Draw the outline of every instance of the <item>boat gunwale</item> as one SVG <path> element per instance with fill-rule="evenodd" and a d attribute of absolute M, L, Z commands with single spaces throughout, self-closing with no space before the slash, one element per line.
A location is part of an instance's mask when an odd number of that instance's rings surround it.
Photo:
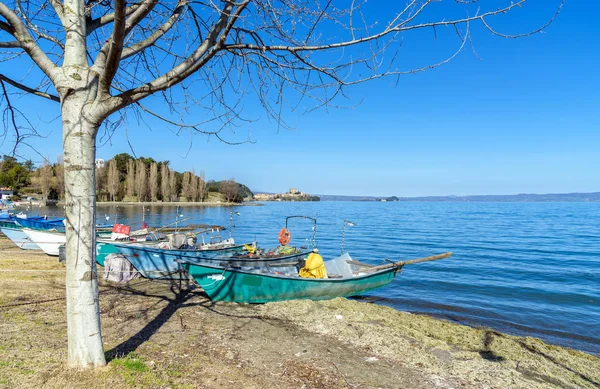
<path fill-rule="evenodd" d="M 149 253 L 156 253 L 164 255 L 170 255 L 178 258 L 173 260 L 181 264 L 187 262 L 197 264 L 196 260 L 203 260 L 213 262 L 243 263 L 251 264 L 260 263 L 267 263 L 266 267 L 270 263 L 283 262 L 290 259 L 307 255 L 311 252 L 309 251 L 281 256 L 243 258 L 237 257 L 208 257 L 189 255 L 192 253 L 202 253 L 209 250 L 172 250 L 149 247 L 143 247 L 126 244 L 113 244 L 117 249 L 122 248 L 128 250 L 140 249 L 142 251 Z M 131 254 L 122 254 L 127 257 Z M 189 260 L 181 259 L 182 258 L 189 258 Z"/>
<path fill-rule="evenodd" d="M 231 267 L 225 267 L 202 264 L 198 264 L 186 261 L 178 261 L 189 274 L 189 272 L 186 266 L 194 266 L 205 267 L 217 270 L 222 270 L 224 274 L 227 271 L 242 274 L 254 275 L 258 276 L 296 281 L 321 282 L 332 282 L 336 283 L 347 282 L 371 277 L 376 275 L 380 275 L 391 272 L 397 273 L 401 271 L 401 267 L 392 267 L 365 274 L 350 278 L 346 277 L 332 278 L 304 278 L 299 276 L 295 278 L 291 276 L 268 273 L 254 273 L 246 270 L 238 269 Z M 190 274 L 191 278 L 196 278 Z"/>
<path fill-rule="evenodd" d="M 132 244 L 114 243 L 109 243 L 112 244 L 118 248 L 121 247 L 129 249 L 140 249 L 144 251 L 162 254 L 179 256 L 183 256 L 191 258 L 199 258 L 204 259 L 202 256 L 190 255 L 185 254 L 218 252 L 221 251 L 243 248 L 246 244 L 237 245 L 219 249 L 193 250 L 164 249 L 153 247 L 147 247 L 135 246 L 135 243 L 144 243 L 142 242 L 136 242 Z M 242 261 L 246 262 L 255 261 L 282 260 L 310 254 L 311 250 L 308 250 L 297 253 L 295 253 L 282 256 L 261 256 L 244 258 L 234 257 L 221 258 L 217 257 L 209 257 L 205 259 L 210 259 L 228 261 Z M 108 243 L 104 241 L 101 243 Z"/>
<path fill-rule="evenodd" d="M 176 249 L 165 249 L 150 247 L 143 247 L 144 250 L 158 252 L 162 253 L 166 252 L 181 253 L 181 252 L 186 253 L 194 253 L 211 252 L 215 252 L 234 249 L 243 248 L 245 244 L 236 245 L 217 249 L 206 249 L 202 250 L 202 249 L 197 250 L 189 249 L 182 250 Z M 139 242 L 133 242 L 129 244 L 121 242 L 117 243 L 110 243 L 118 247 L 123 246 L 129 248 L 136 243 L 144 243 L 145 241 Z M 161 242 L 159 241 L 147 241 L 150 242 Z M 104 243 L 108 243 L 110 242 L 102 242 Z M 137 248 L 142 248 L 141 246 Z"/>

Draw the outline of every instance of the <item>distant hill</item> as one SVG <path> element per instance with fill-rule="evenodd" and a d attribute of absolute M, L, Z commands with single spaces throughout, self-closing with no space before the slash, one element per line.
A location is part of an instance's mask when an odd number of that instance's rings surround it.
<path fill-rule="evenodd" d="M 435 196 L 413 197 L 398 197 L 394 196 L 390 197 L 380 196 L 356 196 L 334 195 L 318 195 L 322 201 L 380 201 L 384 200 L 388 201 L 418 201 L 441 202 L 600 202 L 600 192 L 594 192 L 590 193 L 575 193 L 553 194 L 528 194 L 506 195 L 481 195 L 459 196 Z"/>

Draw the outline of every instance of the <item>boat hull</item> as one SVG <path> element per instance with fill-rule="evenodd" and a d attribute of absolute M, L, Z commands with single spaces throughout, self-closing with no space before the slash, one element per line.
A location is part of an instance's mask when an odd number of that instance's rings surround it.
<path fill-rule="evenodd" d="M 5 227 L 1 227 L 0 229 L 4 235 L 6 235 L 15 245 L 21 249 L 26 250 L 40 250 L 39 246 L 33 242 L 21 228 Z"/>
<path fill-rule="evenodd" d="M 96 242 L 96 262 L 101 266 L 105 267 L 105 261 L 107 256 L 113 254 L 118 254 L 119 250 L 112 244 L 107 242 Z"/>
<path fill-rule="evenodd" d="M 173 277 L 173 275 L 181 272 L 182 268 L 179 261 L 188 261 L 194 263 L 207 263 L 218 264 L 223 263 L 240 266 L 265 266 L 272 263 L 289 261 L 308 254 L 304 253 L 272 258 L 236 259 L 231 256 L 244 250 L 243 245 L 215 250 L 172 250 L 156 248 L 150 248 L 132 244 L 128 245 L 118 244 L 113 245 L 123 254 L 142 275 L 147 278 L 180 278 L 180 276 Z"/>
<path fill-rule="evenodd" d="M 55 256 L 59 256 L 59 246 L 66 244 L 66 237 L 64 233 L 56 233 L 38 230 L 26 229 L 25 227 L 23 230 L 31 240 L 35 243 L 48 255 Z"/>
<path fill-rule="evenodd" d="M 396 269 L 388 269 L 378 272 L 350 278 L 330 279 L 313 279 L 256 273 L 201 264 L 184 263 L 183 266 L 188 273 L 204 290 L 213 301 L 221 301 L 245 303 L 263 303 L 299 299 L 324 300 L 339 297 L 351 297 L 387 285 L 396 275 Z"/>
<path fill-rule="evenodd" d="M 29 228 L 43 230 L 51 230 L 65 233 L 65 226 L 63 220 L 65 219 L 57 219 L 47 220 L 42 217 L 34 217 L 32 218 L 26 218 L 24 219 L 20 218 L 16 220 L 18 224 L 25 228 Z"/>

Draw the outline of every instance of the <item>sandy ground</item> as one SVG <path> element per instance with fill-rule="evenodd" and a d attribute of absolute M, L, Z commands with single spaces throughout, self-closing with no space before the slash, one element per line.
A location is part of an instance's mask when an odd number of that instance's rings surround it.
<path fill-rule="evenodd" d="M 0 238 L 0 388 L 399 388 L 600 388 L 600 358 L 561 347 L 548 345 L 537 339 L 513 337 L 488 329 L 475 329 L 424 316 L 399 312 L 392 309 L 354 300 L 338 299 L 323 302 L 297 301 L 256 305 L 211 302 L 198 288 L 180 289 L 178 285 L 140 279 L 125 285 L 112 285 L 102 281 L 100 298 L 105 349 L 109 362 L 107 367 L 93 371 L 79 371 L 66 368 L 66 328 L 64 294 L 64 268 L 57 260 L 41 253 L 20 251 L 5 238 Z"/>

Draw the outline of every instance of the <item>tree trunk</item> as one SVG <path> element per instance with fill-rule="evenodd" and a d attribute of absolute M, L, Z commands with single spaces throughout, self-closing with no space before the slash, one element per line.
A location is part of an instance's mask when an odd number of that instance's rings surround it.
<path fill-rule="evenodd" d="M 98 126 L 85 119 L 83 107 L 87 98 L 77 92 L 73 92 L 62 101 L 64 164 L 66 231 L 66 266 L 67 324 L 68 346 L 68 362 L 71 367 L 85 368 L 106 365 L 102 341 L 98 293 L 98 281 L 96 265 L 95 232 L 95 138 Z"/>

